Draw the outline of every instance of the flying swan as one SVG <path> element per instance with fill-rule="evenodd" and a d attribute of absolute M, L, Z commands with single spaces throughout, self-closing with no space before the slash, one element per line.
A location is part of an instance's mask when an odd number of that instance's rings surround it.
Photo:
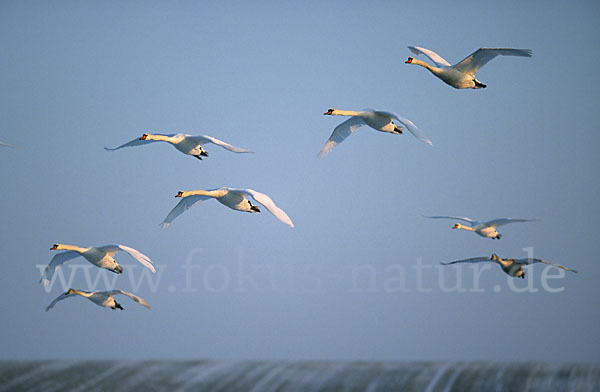
<path fill-rule="evenodd" d="M 506 259 L 502 259 L 494 253 L 489 257 L 477 257 L 444 263 L 439 263 L 443 265 L 449 265 L 459 263 L 468 263 L 489 262 L 491 261 L 499 264 L 503 271 L 510 276 L 515 277 L 525 278 L 525 273 L 522 266 L 537 263 L 545 263 L 564 270 L 578 273 L 577 271 L 564 266 L 552 263 L 541 259 L 535 258 L 513 259 L 508 258 Z"/>
<path fill-rule="evenodd" d="M 194 136 L 183 134 L 152 134 L 144 133 L 141 137 L 114 148 L 103 147 L 108 151 L 114 151 L 126 147 L 138 146 L 160 141 L 167 142 L 173 145 L 176 149 L 184 154 L 190 155 L 202 161 L 202 156 L 207 157 L 208 153 L 203 149 L 202 144 L 212 143 L 224 148 L 232 152 L 239 153 L 252 153 L 252 151 L 233 146 L 223 141 L 207 135 Z"/>
<path fill-rule="evenodd" d="M 539 221 L 539 219 L 523 219 L 503 218 L 499 218 L 484 222 L 478 222 L 467 217 L 447 216 L 427 216 L 427 218 L 434 219 L 452 219 L 461 220 L 468 223 L 468 227 L 457 222 L 451 229 L 462 229 L 474 232 L 480 236 L 495 239 L 499 239 L 503 236 L 496 231 L 496 227 L 510 223 L 521 222 Z"/>
<path fill-rule="evenodd" d="M 124 308 L 115 300 L 114 295 L 121 294 L 128 296 L 136 302 L 151 310 L 151 308 L 147 301 L 142 298 L 123 290 L 99 291 L 89 292 L 87 291 L 77 290 L 70 288 L 68 291 L 62 294 L 55 299 L 47 306 L 45 310 L 48 311 L 53 308 L 56 303 L 67 298 L 78 295 L 88 299 L 97 305 L 105 307 L 109 307 L 114 310 L 117 309 L 123 310 Z"/>
<path fill-rule="evenodd" d="M 329 109 L 324 115 L 330 115 L 351 116 L 351 118 L 343 122 L 336 127 L 326 143 L 317 156 L 322 157 L 326 155 L 334 148 L 348 137 L 358 128 L 364 125 L 367 125 L 372 128 L 379 131 L 395 134 L 403 134 L 403 126 L 407 128 L 416 138 L 432 146 L 432 141 L 425 138 L 417 126 L 409 120 L 391 112 L 377 111 L 369 109 L 360 111 L 354 111 L 333 109 Z M 394 123 L 395 120 L 398 124 Z"/>
<path fill-rule="evenodd" d="M 457 89 L 463 89 L 470 88 L 475 89 L 488 87 L 476 79 L 475 75 L 481 67 L 499 55 L 530 57 L 532 56 L 532 51 L 528 49 L 496 48 L 480 48 L 455 65 L 451 65 L 444 59 L 436 53 L 430 50 L 421 47 L 413 46 L 408 47 L 415 55 L 423 54 L 436 64 L 437 67 L 432 66 L 425 62 L 411 57 L 407 58 L 406 64 L 415 64 L 424 67 L 447 84 Z"/>
<path fill-rule="evenodd" d="M 116 273 L 122 273 L 123 269 L 115 260 L 113 257 L 117 252 L 122 251 L 127 253 L 153 272 L 156 272 L 151 259 L 135 249 L 122 245 L 107 245 L 99 247 L 92 247 L 84 248 L 72 245 L 54 244 L 50 250 L 66 250 L 54 256 L 46 268 L 40 280 L 43 285 L 48 285 L 50 282 L 54 273 L 58 267 L 68 261 L 79 256 L 83 257 L 89 262 L 97 267 L 104 268 Z"/>
<path fill-rule="evenodd" d="M 6 147 L 10 147 L 14 148 L 15 146 L 5 143 L 0 141 L 0 146 Z"/>
<path fill-rule="evenodd" d="M 247 197 L 249 196 L 256 202 L 265 207 L 272 214 L 281 221 L 291 227 L 294 227 L 293 222 L 283 210 L 276 206 L 272 199 L 267 195 L 251 189 L 236 189 L 224 187 L 219 189 L 209 190 L 179 191 L 176 197 L 183 198 L 171 211 L 161 224 L 161 227 L 166 227 L 176 218 L 184 212 L 201 201 L 213 198 L 222 204 L 232 209 L 251 213 L 260 212 L 259 208 L 251 203 Z"/>

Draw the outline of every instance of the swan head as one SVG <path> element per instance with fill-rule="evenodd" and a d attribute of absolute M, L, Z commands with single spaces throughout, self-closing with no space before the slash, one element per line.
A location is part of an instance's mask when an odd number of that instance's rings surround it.
<path fill-rule="evenodd" d="M 500 259 L 500 258 L 497 254 L 493 253 L 490 258 L 490 260 L 492 260 L 499 261 Z"/>
<path fill-rule="evenodd" d="M 145 133 L 138 139 L 141 140 L 145 140 L 147 139 L 149 135 L 146 133 Z"/>
<path fill-rule="evenodd" d="M 52 250 L 57 250 L 61 249 L 61 246 L 63 245 L 59 244 L 55 244 L 49 249 Z"/>
<path fill-rule="evenodd" d="M 75 290 L 71 288 L 69 288 L 67 292 L 64 294 L 68 294 L 67 295 L 75 293 Z"/>
<path fill-rule="evenodd" d="M 328 111 L 323 114 L 325 115 L 333 115 L 335 111 L 335 109 L 331 108 L 329 109 L 328 110 Z"/>
<path fill-rule="evenodd" d="M 460 224 L 456 223 L 452 228 L 452 229 L 456 229 L 460 228 Z"/>
<path fill-rule="evenodd" d="M 177 198 L 185 197 L 184 196 L 185 192 L 183 191 L 179 191 L 177 195 L 174 196 Z"/>
<path fill-rule="evenodd" d="M 408 57 L 408 58 L 405 62 L 405 64 L 410 64 L 415 60 L 414 57 Z"/>

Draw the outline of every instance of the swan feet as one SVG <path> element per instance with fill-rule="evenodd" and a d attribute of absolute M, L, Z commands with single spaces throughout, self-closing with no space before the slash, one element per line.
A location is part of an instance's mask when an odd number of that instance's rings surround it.
<path fill-rule="evenodd" d="M 200 160 L 202 160 L 201 156 L 199 155 L 194 155 L 194 157 Z"/>
<path fill-rule="evenodd" d="M 497 240 L 501 239 L 502 235 L 500 234 L 496 235 L 498 236 L 493 237 L 493 239 L 499 239 Z"/>
<path fill-rule="evenodd" d="M 487 85 L 480 82 L 478 80 L 474 79 L 473 81 L 475 85 L 475 88 L 486 88 L 487 86 Z"/>
<path fill-rule="evenodd" d="M 115 301 L 115 306 L 111 308 L 114 310 L 117 309 L 124 310 L 124 309 L 120 304 Z"/>

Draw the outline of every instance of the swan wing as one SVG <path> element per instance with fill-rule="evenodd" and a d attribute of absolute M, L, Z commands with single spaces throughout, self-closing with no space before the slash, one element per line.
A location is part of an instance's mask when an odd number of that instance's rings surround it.
<path fill-rule="evenodd" d="M 45 309 L 47 311 L 48 311 L 54 307 L 56 303 L 67 298 L 77 295 L 76 293 L 68 294 L 66 293 L 67 292 L 63 293 L 53 300 Z"/>
<path fill-rule="evenodd" d="M 0 146 L 6 147 L 10 147 L 15 148 L 15 146 L 11 145 L 6 143 L 0 142 Z"/>
<path fill-rule="evenodd" d="M 468 56 L 460 62 L 453 66 L 453 68 L 467 74 L 475 75 L 481 67 L 482 67 L 497 56 L 500 55 L 532 57 L 532 51 L 528 49 L 495 48 L 480 48 Z"/>
<path fill-rule="evenodd" d="M 351 117 L 351 118 L 343 122 L 336 127 L 326 143 L 321 150 L 318 155 L 319 158 L 325 156 L 335 147 L 342 142 L 349 136 L 357 129 L 365 124 L 363 120 L 359 117 Z"/>
<path fill-rule="evenodd" d="M 526 219 L 504 218 L 498 218 L 485 222 L 484 224 L 489 227 L 495 227 L 511 223 L 520 222 L 524 222 L 539 221 L 539 219 Z"/>
<path fill-rule="evenodd" d="M 135 249 L 124 245 L 115 244 L 113 245 L 107 245 L 96 248 L 99 250 L 105 252 L 111 256 L 115 254 L 119 251 L 123 251 L 127 253 L 144 266 L 149 269 L 153 272 L 156 272 L 152 261 L 149 257 Z"/>
<path fill-rule="evenodd" d="M 48 285 L 50 282 L 54 273 L 59 266 L 68 261 L 81 255 L 80 253 L 75 251 L 64 251 L 66 252 L 59 253 L 54 256 L 48 265 L 45 269 L 39 282 L 43 285 Z"/>
<path fill-rule="evenodd" d="M 519 259 L 515 260 L 516 263 L 521 264 L 526 264 L 543 263 L 551 265 L 558 268 L 576 273 L 578 273 L 579 272 L 575 270 L 558 264 L 552 263 L 548 261 L 542 259 L 536 258 L 526 258 L 522 259 Z"/>
<path fill-rule="evenodd" d="M 440 264 L 445 265 L 449 265 L 459 263 L 472 263 L 487 262 L 491 261 L 490 257 L 473 257 L 475 258 L 470 258 L 466 259 L 458 260 L 446 263 L 441 262 Z"/>
<path fill-rule="evenodd" d="M 291 227 L 295 227 L 292 221 L 286 213 L 275 204 L 271 198 L 267 195 L 256 191 L 251 189 L 245 189 L 241 191 L 250 196 L 257 202 L 266 207 L 268 211 L 281 221 Z"/>
<path fill-rule="evenodd" d="M 449 216 L 425 216 L 426 218 L 435 219 L 448 219 L 461 220 L 468 223 L 472 226 L 478 223 L 478 222 L 471 219 L 467 217 Z"/>
<path fill-rule="evenodd" d="M 232 152 L 239 153 L 252 153 L 252 151 L 237 147 L 229 144 L 223 141 L 208 135 L 202 135 L 200 136 L 192 136 L 187 138 L 194 141 L 195 141 L 202 145 L 202 144 L 211 143 L 215 144 Z"/>
<path fill-rule="evenodd" d="M 148 302 L 142 298 L 124 290 L 113 290 L 108 292 L 111 295 L 123 294 L 129 297 L 136 302 L 144 306 L 150 310 L 152 310 Z"/>
<path fill-rule="evenodd" d="M 450 67 L 452 65 L 449 63 L 435 52 L 421 47 L 413 46 L 408 47 L 415 55 L 423 54 L 436 64 L 440 68 Z"/>
<path fill-rule="evenodd" d="M 140 140 L 139 137 L 137 138 L 132 140 L 126 143 L 121 145 L 114 148 L 110 148 L 105 146 L 104 149 L 108 151 L 114 151 L 123 148 L 127 147 L 131 147 L 145 145 L 155 142 L 157 142 L 160 140 Z M 178 134 L 160 134 L 161 136 L 165 136 L 172 137 L 176 136 Z"/>
<path fill-rule="evenodd" d="M 212 197 L 200 195 L 193 195 L 186 197 L 182 198 L 181 200 L 170 212 L 160 225 L 162 227 L 166 227 L 174 220 L 180 215 L 198 203 Z"/>
<path fill-rule="evenodd" d="M 426 138 L 420 129 L 411 121 L 398 115 L 398 114 L 391 112 L 377 112 L 389 116 L 402 124 L 406 128 L 418 139 L 432 146 L 432 142 Z"/>

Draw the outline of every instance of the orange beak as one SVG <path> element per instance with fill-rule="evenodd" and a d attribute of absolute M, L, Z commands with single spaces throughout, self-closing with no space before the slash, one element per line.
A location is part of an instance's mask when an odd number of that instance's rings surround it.
<path fill-rule="evenodd" d="M 145 133 L 144 135 L 143 135 L 138 139 L 141 140 L 146 140 L 147 136 Z"/>
<path fill-rule="evenodd" d="M 54 245 L 49 249 L 52 250 L 56 250 L 57 249 L 57 245 L 56 244 Z"/>
<path fill-rule="evenodd" d="M 177 195 L 175 196 L 176 198 L 181 197 L 183 197 L 183 191 L 179 191 Z"/>

